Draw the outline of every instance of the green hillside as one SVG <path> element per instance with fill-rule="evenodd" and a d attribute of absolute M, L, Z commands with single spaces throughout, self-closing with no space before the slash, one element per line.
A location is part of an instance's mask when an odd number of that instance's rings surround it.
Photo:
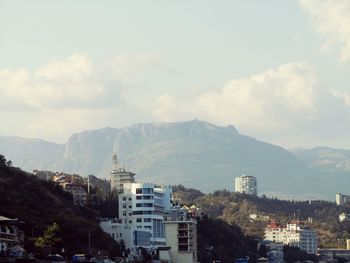
<path fill-rule="evenodd" d="M 264 228 L 271 219 L 276 219 L 283 224 L 293 219 L 299 219 L 307 222 L 308 226 L 318 232 L 319 240 L 319 247 L 340 247 L 345 248 L 345 240 L 350 237 L 350 221 L 339 222 L 338 215 L 344 212 L 350 214 L 350 206 L 337 206 L 335 203 L 326 201 L 290 201 L 267 198 L 268 197 L 257 197 L 230 192 L 223 190 L 208 194 L 193 200 L 183 199 L 184 203 L 192 204 L 193 203 L 201 207 L 203 211 L 213 218 L 219 218 L 230 224 L 237 225 L 243 230 L 246 235 L 263 238 L 264 234 Z M 258 218 L 254 220 L 249 219 L 251 214 L 256 214 Z M 186 195 L 177 194 L 181 196 L 186 197 Z"/>
<path fill-rule="evenodd" d="M 47 227 L 55 223 L 58 225 L 59 229 L 57 233 L 57 238 L 59 240 L 53 249 L 60 253 L 64 247 L 66 253 L 86 253 L 88 250 L 89 233 L 90 231 L 91 251 L 95 253 L 99 251 L 103 254 L 107 254 L 116 253 L 118 244 L 111 238 L 101 230 L 96 219 L 99 215 L 96 211 L 86 208 L 73 206 L 72 197 L 69 193 L 63 191 L 62 188 L 52 182 L 42 181 L 31 175 L 17 168 L 10 167 L 10 163 L 6 163 L 6 159 L 0 155 L 0 214 L 10 218 L 17 218 L 24 222 L 21 228 L 25 231 L 25 247 L 30 250 L 34 249 L 32 236 L 37 237 L 42 236 Z"/>

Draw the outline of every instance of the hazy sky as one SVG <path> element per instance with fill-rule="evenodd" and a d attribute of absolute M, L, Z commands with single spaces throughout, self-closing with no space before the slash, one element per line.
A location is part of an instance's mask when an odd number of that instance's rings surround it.
<path fill-rule="evenodd" d="M 350 0 L 284 0 L 207 1 L 201 0 L 151 1 L 61 1 L 4 1 L 0 0 L 0 136 L 11 136 L 35 137 L 63 143 L 72 133 L 109 126 L 119 128 L 142 122 L 179 121 L 197 118 L 220 125 L 233 124 L 243 134 L 287 147 L 311 147 L 322 145 L 350 149 Z"/>

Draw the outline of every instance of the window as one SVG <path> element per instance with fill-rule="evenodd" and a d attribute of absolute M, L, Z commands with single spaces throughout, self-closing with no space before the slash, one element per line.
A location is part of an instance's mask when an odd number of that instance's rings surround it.
<path fill-rule="evenodd" d="M 141 218 L 137 218 L 136 221 L 138 223 L 142 222 L 142 219 Z"/>
<path fill-rule="evenodd" d="M 128 198 L 129 201 L 132 201 L 132 198 Z"/>
<path fill-rule="evenodd" d="M 141 200 L 142 198 L 142 196 L 136 196 L 137 201 L 138 200 Z"/>
<path fill-rule="evenodd" d="M 144 218 L 144 222 L 151 222 L 153 220 L 150 218 Z"/>
<path fill-rule="evenodd" d="M 136 188 L 136 194 L 142 194 L 142 188 Z"/>

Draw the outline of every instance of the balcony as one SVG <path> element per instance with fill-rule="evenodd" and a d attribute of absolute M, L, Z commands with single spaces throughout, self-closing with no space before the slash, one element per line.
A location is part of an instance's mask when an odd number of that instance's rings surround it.
<path fill-rule="evenodd" d="M 11 241 L 19 241 L 18 235 L 16 234 L 6 233 L 0 232 L 0 240 Z"/>

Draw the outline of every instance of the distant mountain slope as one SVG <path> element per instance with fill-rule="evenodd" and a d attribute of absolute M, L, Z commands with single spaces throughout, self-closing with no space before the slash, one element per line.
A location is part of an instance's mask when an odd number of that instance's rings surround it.
<path fill-rule="evenodd" d="M 298 158 L 314 169 L 319 170 L 324 170 L 336 172 L 350 172 L 350 150 L 329 148 L 330 147 L 318 147 L 310 149 L 296 149 L 292 151 Z"/>
<path fill-rule="evenodd" d="M 138 124 L 122 129 L 105 128 L 98 130 L 87 131 L 72 135 L 64 146 L 36 140 L 14 139 L 9 143 L 9 138 L 0 138 L 0 153 L 4 154 L 16 164 L 27 170 L 40 169 L 56 170 L 85 175 L 92 174 L 102 177 L 107 178 L 112 154 L 116 152 L 120 158 L 120 162 L 136 173 L 137 180 L 144 181 L 151 181 L 163 184 L 183 184 L 206 191 L 221 189 L 233 190 L 233 178 L 244 173 L 258 177 L 259 191 L 272 195 L 279 196 L 283 193 L 288 197 L 298 194 L 306 194 L 310 197 L 325 197 L 330 198 L 334 192 L 340 191 L 336 180 L 332 180 L 332 184 L 326 184 L 330 179 L 327 174 L 314 174 L 304 163 L 283 148 L 242 135 L 233 126 L 221 127 L 205 122 L 195 120 L 186 122 Z"/>

